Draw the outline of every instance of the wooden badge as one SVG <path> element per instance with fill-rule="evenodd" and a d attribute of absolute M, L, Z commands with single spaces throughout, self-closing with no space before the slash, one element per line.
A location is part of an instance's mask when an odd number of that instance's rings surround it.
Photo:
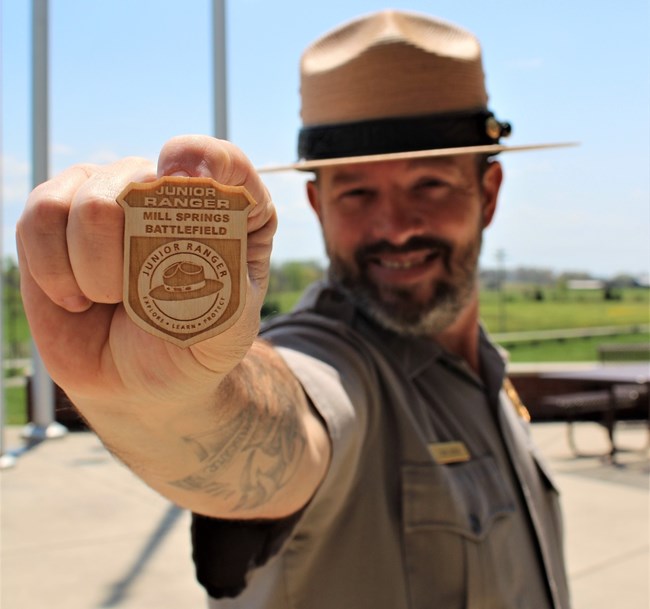
<path fill-rule="evenodd" d="M 222 332 L 234 324 L 244 308 L 247 283 L 247 216 L 255 203 L 244 187 L 224 186 L 208 178 L 163 177 L 153 182 L 132 183 L 119 195 L 118 200 L 125 212 L 124 257 L 124 305 L 129 316 L 139 328 L 182 347 L 186 347 Z"/>

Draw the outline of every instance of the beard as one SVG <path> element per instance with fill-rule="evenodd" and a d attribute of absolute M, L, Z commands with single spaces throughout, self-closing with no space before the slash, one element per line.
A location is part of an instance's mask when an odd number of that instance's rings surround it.
<path fill-rule="evenodd" d="M 449 241 L 435 237 L 415 237 L 399 247 L 383 241 L 359 248 L 355 253 L 353 264 L 343 260 L 327 247 L 330 259 L 330 279 L 339 284 L 358 307 L 372 319 L 385 328 L 404 336 L 433 336 L 447 329 L 458 317 L 461 312 L 472 301 L 475 291 L 478 263 L 482 242 L 482 229 L 479 229 L 474 239 L 466 245 L 454 247 Z M 431 280 L 427 297 L 423 299 L 418 298 L 415 289 L 379 285 L 372 280 L 369 271 L 370 260 L 383 253 L 405 253 L 423 249 L 434 251 L 440 257 L 445 270 L 445 278 Z"/>

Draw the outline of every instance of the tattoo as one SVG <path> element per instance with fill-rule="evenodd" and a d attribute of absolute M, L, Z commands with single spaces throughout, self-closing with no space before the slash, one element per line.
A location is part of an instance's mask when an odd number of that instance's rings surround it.
<path fill-rule="evenodd" d="M 307 443 L 301 432 L 295 408 L 296 397 L 283 386 L 279 387 L 270 374 L 258 372 L 264 367 L 258 366 L 255 380 L 242 378 L 237 380 L 244 384 L 244 395 L 257 396 L 272 395 L 273 405 L 255 403 L 249 399 L 247 406 L 241 407 L 237 416 L 227 425 L 182 438 L 190 446 L 202 465 L 196 472 L 184 478 L 171 482 L 175 486 L 190 491 L 200 492 L 234 502 L 233 511 L 256 508 L 270 501 L 276 493 L 286 485 L 296 472 Z M 224 481 L 224 473 L 236 461 L 241 468 L 238 477 Z"/>
<path fill-rule="evenodd" d="M 290 480 L 296 469 L 305 446 L 305 439 L 300 435 L 295 417 L 285 413 L 279 416 L 271 417 L 268 424 L 258 428 L 248 444 L 243 449 L 247 455 L 240 479 L 241 498 L 235 509 L 255 508 L 262 505 Z"/>
<path fill-rule="evenodd" d="M 207 462 L 197 473 L 171 483 L 177 487 L 192 491 L 201 490 L 215 496 L 234 493 L 227 485 L 213 481 L 214 475 L 230 463 L 241 449 L 250 433 L 253 426 L 252 407 L 242 410 L 232 422 L 218 429 L 191 435 L 182 439 L 189 444 L 202 462 Z"/>

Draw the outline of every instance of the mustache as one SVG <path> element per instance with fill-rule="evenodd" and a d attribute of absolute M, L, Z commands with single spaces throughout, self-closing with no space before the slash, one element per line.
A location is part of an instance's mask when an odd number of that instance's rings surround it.
<path fill-rule="evenodd" d="M 413 237 L 403 244 L 396 245 L 384 240 L 369 244 L 361 247 L 356 251 L 355 258 L 357 263 L 360 267 L 366 264 L 368 259 L 383 254 L 403 254 L 415 251 L 430 250 L 434 253 L 441 256 L 446 269 L 450 271 L 451 258 L 453 250 L 453 244 L 445 239 L 432 236 L 418 236 Z"/>

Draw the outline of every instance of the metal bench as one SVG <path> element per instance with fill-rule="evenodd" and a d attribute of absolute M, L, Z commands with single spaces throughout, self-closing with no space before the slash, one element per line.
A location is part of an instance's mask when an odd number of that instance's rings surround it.
<path fill-rule="evenodd" d="M 599 360 L 603 362 L 646 361 L 650 361 L 650 343 L 609 344 L 605 344 L 599 345 L 598 350 Z"/>
<path fill-rule="evenodd" d="M 642 384 L 619 384 L 607 389 L 568 393 L 548 396 L 542 399 L 543 407 L 556 410 L 556 417 L 567 422 L 567 432 L 569 445 L 575 456 L 593 456 L 581 452 L 577 446 L 574 434 L 574 424 L 583 421 L 594 421 L 604 426 L 607 432 L 610 450 L 606 455 L 613 461 L 616 453 L 621 450 L 615 443 L 614 433 L 619 414 L 623 411 L 635 408 L 643 401 L 648 401 L 648 387 Z M 650 434 L 648 439 L 650 444 Z"/>

